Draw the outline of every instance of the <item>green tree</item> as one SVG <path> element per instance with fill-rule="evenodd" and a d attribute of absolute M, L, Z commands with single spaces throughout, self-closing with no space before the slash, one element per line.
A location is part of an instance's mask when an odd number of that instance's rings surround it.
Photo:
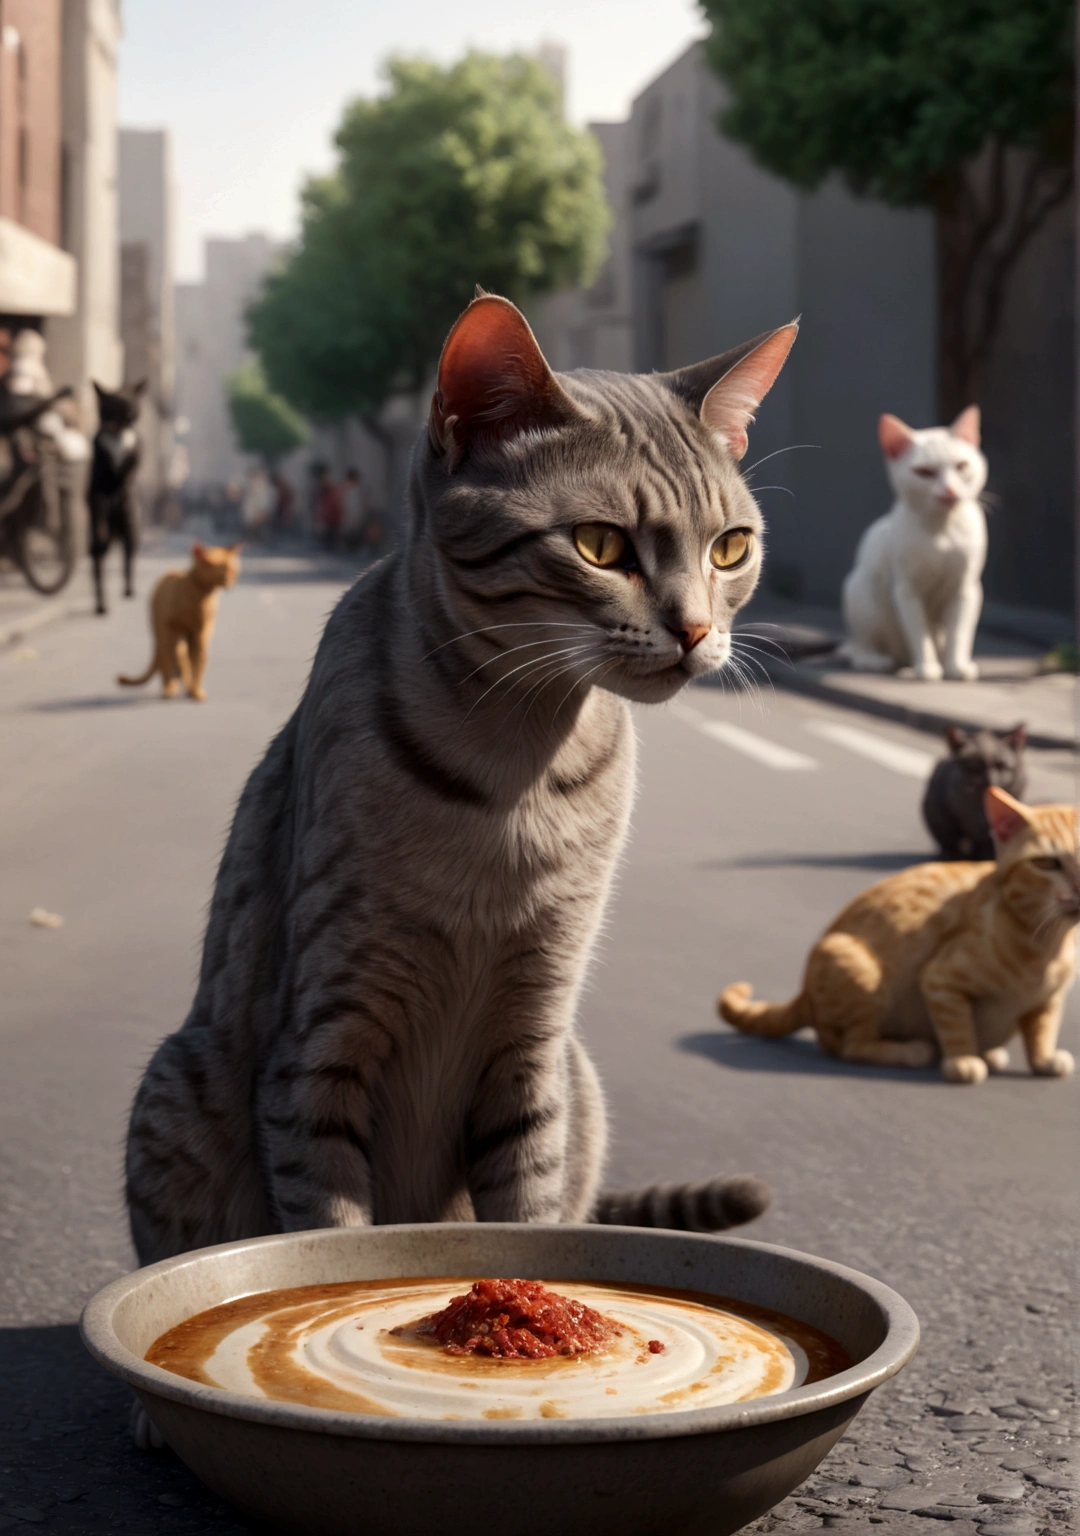
<path fill-rule="evenodd" d="M 250 335 L 272 387 L 316 420 L 369 417 L 398 389 L 418 389 L 436 361 L 448 328 L 473 295 L 475 283 L 518 301 L 564 285 L 591 279 L 603 259 L 610 216 L 603 189 L 601 151 L 594 137 L 565 123 L 556 79 L 540 60 L 526 56 L 499 57 L 473 52 L 449 69 L 418 59 L 394 59 L 386 66 L 387 93 L 351 104 L 335 137 L 341 159 L 334 175 L 309 182 L 303 193 L 302 232 L 297 250 L 271 275 L 249 314 Z"/>
<path fill-rule="evenodd" d="M 270 470 L 292 451 L 306 443 L 309 434 L 305 422 L 285 399 L 271 391 L 258 364 L 246 364 L 227 379 L 226 392 L 230 419 L 234 434 L 242 451 L 259 456 Z"/>
<path fill-rule="evenodd" d="M 935 210 L 938 234 L 939 376 L 942 409 L 949 415 L 977 397 L 985 363 L 998 328 L 1010 279 L 1027 244 L 1072 187 L 1073 0 L 701 0 L 714 28 L 707 45 L 708 58 L 731 92 L 719 122 L 726 135 L 746 144 L 761 164 L 803 189 L 814 189 L 831 173 L 839 173 L 854 191 L 899 206 L 923 205 Z"/>

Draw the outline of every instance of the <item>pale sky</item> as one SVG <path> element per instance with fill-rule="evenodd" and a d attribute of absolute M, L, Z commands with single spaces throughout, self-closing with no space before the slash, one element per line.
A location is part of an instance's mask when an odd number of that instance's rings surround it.
<path fill-rule="evenodd" d="M 178 277 L 201 277 L 203 238 L 262 230 L 283 238 L 296 230 L 297 192 L 308 173 L 326 170 L 333 162 L 331 137 L 347 100 L 378 91 L 380 63 L 389 53 L 423 53 L 447 63 L 472 46 L 498 51 L 535 48 L 542 40 L 555 40 L 570 48 L 568 110 L 574 122 L 622 118 L 641 87 L 706 29 L 694 0 L 550 0 L 544 7 L 521 0 L 469 0 L 466 5 L 437 0 L 213 0 L 123 0 L 125 34 L 120 61 L 120 121 L 125 127 L 167 127 L 172 133 L 178 197 Z"/>

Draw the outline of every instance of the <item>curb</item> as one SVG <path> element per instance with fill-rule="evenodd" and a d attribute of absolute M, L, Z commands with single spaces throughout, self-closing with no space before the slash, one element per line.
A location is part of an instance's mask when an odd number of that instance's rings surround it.
<path fill-rule="evenodd" d="M 29 634 L 49 623 L 68 616 L 75 611 L 68 600 L 56 599 L 43 603 L 4 627 L 0 628 L 0 652 L 16 645 Z"/>
<path fill-rule="evenodd" d="M 787 667 L 765 664 L 767 673 L 774 687 L 822 700 L 839 707 L 893 721 L 927 733 L 941 735 L 948 725 L 958 725 L 968 730 L 985 729 L 985 721 L 953 712 L 947 713 L 902 704 L 831 686 L 826 682 L 799 670 L 797 666 Z M 1080 747 L 1075 737 L 1065 737 L 1033 731 L 1027 734 L 1027 744 L 1035 749 L 1079 751 Z"/>

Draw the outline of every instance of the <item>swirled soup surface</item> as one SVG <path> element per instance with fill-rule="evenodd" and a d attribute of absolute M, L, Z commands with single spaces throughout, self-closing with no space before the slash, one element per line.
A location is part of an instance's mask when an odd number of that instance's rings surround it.
<path fill-rule="evenodd" d="M 754 1399 L 831 1375 L 851 1365 L 844 1350 L 824 1333 L 776 1312 L 694 1292 L 638 1286 L 553 1281 L 556 1299 L 580 1303 L 606 1319 L 602 1340 L 586 1352 L 531 1358 L 452 1353 L 426 1324 L 476 1284 L 472 1278 L 417 1278 L 310 1285 L 251 1294 L 199 1313 L 160 1336 L 145 1354 L 147 1361 L 197 1382 L 256 1397 L 375 1415 L 465 1420 L 615 1417 L 702 1408 Z"/>

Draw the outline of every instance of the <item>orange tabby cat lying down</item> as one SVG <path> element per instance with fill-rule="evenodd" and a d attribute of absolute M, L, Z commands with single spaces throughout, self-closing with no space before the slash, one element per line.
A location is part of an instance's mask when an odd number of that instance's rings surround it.
<path fill-rule="evenodd" d="M 199 702 L 207 698 L 202 686 L 221 588 L 234 586 L 239 573 L 241 544 L 230 546 L 205 546 L 198 542 L 192 545 L 193 564 L 188 571 L 170 571 L 160 578 L 149 601 L 154 650 L 148 670 L 137 678 L 119 674 L 117 682 L 131 687 L 146 683 L 157 671 L 163 676 L 163 697 L 175 696 L 180 678 L 190 696 Z"/>
<path fill-rule="evenodd" d="M 800 995 L 784 1005 L 752 1001 L 752 986 L 742 982 L 726 987 L 718 1003 L 721 1016 L 743 1032 L 780 1037 L 810 1025 L 825 1051 L 847 1061 L 916 1067 L 939 1059 L 946 1080 L 974 1084 L 1008 1065 L 1007 1041 L 1020 1032 L 1031 1071 L 1058 1077 L 1073 1072 L 1073 1055 L 1056 1047 L 1063 1002 L 1074 975 L 1074 930 L 1080 917 L 1080 870 L 1075 809 L 1067 805 L 1024 806 L 998 787 L 990 787 L 984 801 L 997 852 L 996 863 L 931 863 L 908 869 L 869 888 L 844 909 L 810 954 Z"/>

